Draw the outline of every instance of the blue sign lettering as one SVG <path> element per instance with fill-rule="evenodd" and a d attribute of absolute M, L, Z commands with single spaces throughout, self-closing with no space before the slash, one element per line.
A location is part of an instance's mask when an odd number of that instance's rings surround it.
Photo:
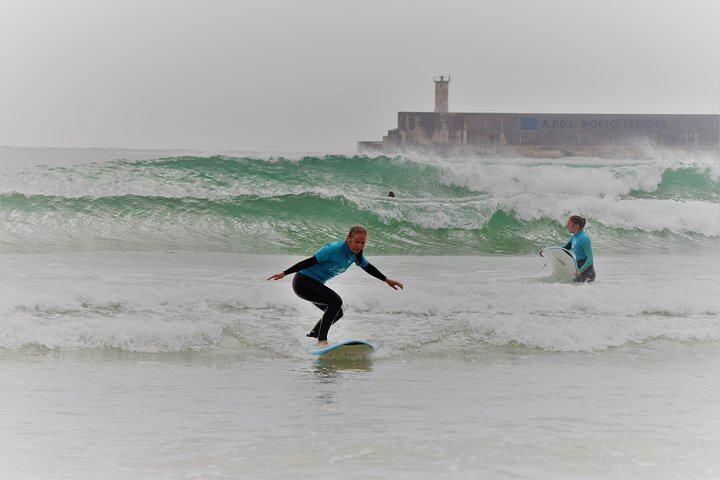
<path fill-rule="evenodd" d="M 523 117 L 525 118 L 521 118 L 521 129 L 538 129 L 538 118 L 532 117 Z"/>

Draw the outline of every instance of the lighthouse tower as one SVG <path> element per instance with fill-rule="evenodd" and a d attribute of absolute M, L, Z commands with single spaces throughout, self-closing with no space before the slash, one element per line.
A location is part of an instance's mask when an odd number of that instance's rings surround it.
<path fill-rule="evenodd" d="M 448 102 L 449 90 L 450 76 L 448 76 L 446 80 L 442 74 L 439 78 L 434 78 L 435 86 L 435 113 L 441 112 L 446 113 L 448 112 Z"/>

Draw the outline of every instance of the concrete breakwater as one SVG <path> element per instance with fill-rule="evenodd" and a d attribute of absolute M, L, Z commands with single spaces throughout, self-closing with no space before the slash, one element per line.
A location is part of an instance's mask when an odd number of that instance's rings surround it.
<path fill-rule="evenodd" d="M 388 131 L 381 141 L 358 142 L 358 151 L 392 154 L 410 151 L 422 151 L 439 154 L 494 154 L 509 152 L 530 156 L 611 155 L 620 151 L 641 151 L 649 146 L 662 148 L 718 152 L 720 148 L 720 115 L 708 114 L 586 114 L 536 113 L 459 113 L 447 111 L 448 79 L 436 80 L 436 107 L 434 112 L 398 112 L 398 126 Z"/>

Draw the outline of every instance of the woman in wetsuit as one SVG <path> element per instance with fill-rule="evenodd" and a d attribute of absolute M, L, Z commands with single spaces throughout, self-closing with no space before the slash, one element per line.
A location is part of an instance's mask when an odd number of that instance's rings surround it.
<path fill-rule="evenodd" d="M 343 316 L 341 296 L 325 285 L 328 280 L 345 271 L 354 263 L 363 268 L 366 272 L 384 282 L 393 289 L 403 288 L 403 283 L 386 277 L 363 256 L 363 249 L 367 241 L 368 231 L 361 225 L 353 225 L 345 239 L 329 243 L 320 248 L 314 255 L 281 272 L 273 275 L 266 280 L 279 280 L 291 273 L 295 273 L 292 283 L 294 292 L 301 298 L 311 302 L 325 313 L 307 336 L 317 338 L 317 346 L 328 345 L 327 336 L 330 326 L 339 320 Z"/>
<path fill-rule="evenodd" d="M 592 245 L 591 241 L 583 229 L 586 223 L 586 219 L 578 215 L 574 215 L 569 217 L 566 224 L 568 231 L 572 236 L 564 246 L 565 249 L 572 250 L 575 254 L 578 270 L 575 274 L 576 277 L 574 282 L 584 283 L 594 281 L 596 276 L 593 260 Z"/>

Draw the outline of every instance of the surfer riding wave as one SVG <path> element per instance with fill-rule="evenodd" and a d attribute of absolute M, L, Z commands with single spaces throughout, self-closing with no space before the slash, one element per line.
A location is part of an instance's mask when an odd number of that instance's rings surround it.
<path fill-rule="evenodd" d="M 403 289 L 403 283 L 386 277 L 364 257 L 363 250 L 367 241 L 368 233 L 366 228 L 361 225 L 353 225 L 345 239 L 329 243 L 320 248 L 313 256 L 302 261 L 283 271 L 270 276 L 267 280 L 279 280 L 290 274 L 295 273 L 292 283 L 294 292 L 302 299 L 309 301 L 324 312 L 322 317 L 306 336 L 318 339 L 317 346 L 323 346 L 328 345 L 327 336 L 330 327 L 343 316 L 341 296 L 325 285 L 328 280 L 345 271 L 354 263 L 364 269 L 367 273 L 384 282 L 393 289 Z"/>

